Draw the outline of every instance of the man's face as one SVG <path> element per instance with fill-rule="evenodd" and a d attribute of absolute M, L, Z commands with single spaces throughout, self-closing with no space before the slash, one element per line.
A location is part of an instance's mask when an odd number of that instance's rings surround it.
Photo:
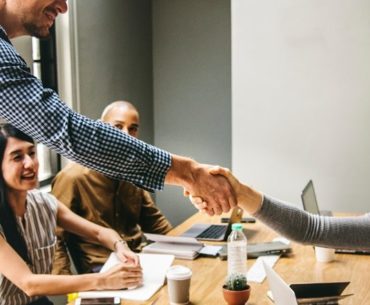
<path fill-rule="evenodd" d="M 138 137 L 139 121 L 139 115 L 137 111 L 133 108 L 124 106 L 125 107 L 116 107 L 110 110 L 108 114 L 105 117 L 103 121 L 123 131 L 136 138 Z"/>
<path fill-rule="evenodd" d="M 53 25 L 58 14 L 67 12 L 67 5 L 66 0 L 14 0 L 16 3 L 16 7 L 15 9 L 20 19 L 21 24 L 29 35 L 34 36 L 40 38 L 44 38 L 48 36 L 50 27 Z"/>

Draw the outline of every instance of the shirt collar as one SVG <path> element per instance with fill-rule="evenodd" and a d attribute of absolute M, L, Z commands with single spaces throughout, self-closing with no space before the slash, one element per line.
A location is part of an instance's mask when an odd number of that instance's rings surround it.
<path fill-rule="evenodd" d="M 0 38 L 9 43 L 10 45 L 11 43 L 4 28 L 0 25 Z"/>

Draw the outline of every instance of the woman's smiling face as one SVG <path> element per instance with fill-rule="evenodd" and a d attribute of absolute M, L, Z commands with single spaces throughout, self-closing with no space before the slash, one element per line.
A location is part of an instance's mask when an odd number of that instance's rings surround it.
<path fill-rule="evenodd" d="M 2 170 L 4 181 L 7 186 L 9 191 L 28 191 L 38 186 L 38 173 L 39 163 L 37 157 L 35 144 L 12 137 L 8 137 L 6 146 L 2 163 Z"/>

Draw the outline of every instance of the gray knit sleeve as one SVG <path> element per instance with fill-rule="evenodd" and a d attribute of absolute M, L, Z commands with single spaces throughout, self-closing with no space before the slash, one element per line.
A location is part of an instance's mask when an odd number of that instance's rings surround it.
<path fill-rule="evenodd" d="M 370 214 L 366 214 L 361 216 L 345 217 L 333 217 L 314 215 L 301 210 L 291 205 L 265 195 L 262 207 L 254 216 L 284 236 L 294 241 L 306 244 L 312 244 L 320 246 L 335 248 L 360 249 L 370 249 Z"/>

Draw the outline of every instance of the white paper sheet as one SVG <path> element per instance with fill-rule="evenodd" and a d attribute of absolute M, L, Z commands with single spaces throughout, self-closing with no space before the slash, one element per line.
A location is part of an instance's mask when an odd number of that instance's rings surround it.
<path fill-rule="evenodd" d="M 247 277 L 248 281 L 253 282 L 261 283 L 265 280 L 266 274 L 265 269 L 263 265 L 263 260 L 267 266 L 273 267 L 275 263 L 276 263 L 280 256 L 278 255 L 268 255 L 266 256 L 259 256 L 256 261 L 249 270 L 247 274 Z"/>
<path fill-rule="evenodd" d="M 220 246 L 206 245 L 201 249 L 199 253 L 205 255 L 213 256 L 217 256 L 219 251 L 222 249 L 222 246 Z"/>
<path fill-rule="evenodd" d="M 143 301 L 147 300 L 157 291 L 163 286 L 167 269 L 170 267 L 174 259 L 174 255 L 148 254 L 139 254 L 141 265 L 143 269 L 143 286 L 133 289 L 109 291 L 88 291 L 79 293 L 79 297 L 119 297 L 122 299 Z M 103 272 L 119 263 L 119 260 L 115 253 L 112 253 L 100 271 Z"/>

